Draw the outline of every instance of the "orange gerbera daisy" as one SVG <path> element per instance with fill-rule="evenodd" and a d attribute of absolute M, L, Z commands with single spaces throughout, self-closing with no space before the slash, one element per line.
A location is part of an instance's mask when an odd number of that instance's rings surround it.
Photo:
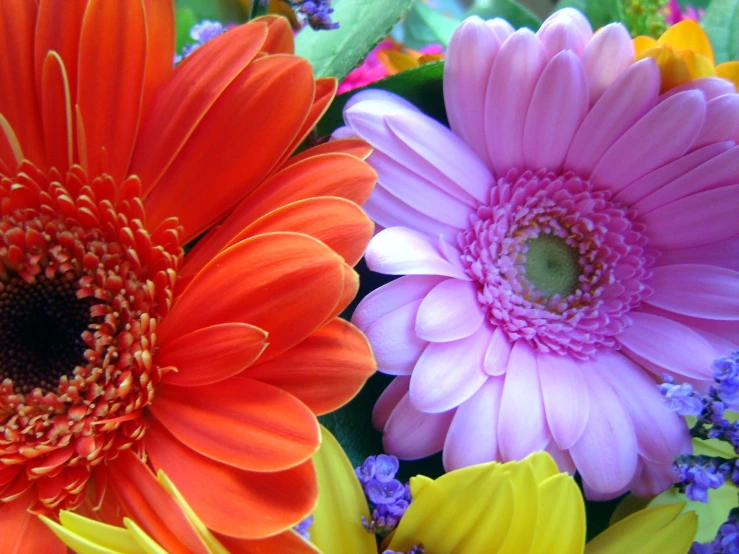
<path fill-rule="evenodd" d="M 376 175 L 362 160 L 370 151 L 361 141 L 335 141 L 288 159 L 329 104 L 337 87 L 333 80 L 315 80 L 308 62 L 292 55 L 292 32 L 284 18 L 262 18 L 217 37 L 172 70 L 174 24 L 172 0 L 1 0 L 0 41 L 4 48 L 0 77 L 0 498 L 0 552 L 61 552 L 64 548 L 31 512 L 55 516 L 59 509 L 76 509 L 116 524 L 125 514 L 147 525 L 158 525 L 146 513 L 165 508 L 146 489 L 145 471 L 164 469 L 205 523 L 229 544 L 282 552 L 297 541 L 289 529 L 314 509 L 317 482 L 310 458 L 319 445 L 317 415 L 339 407 L 355 394 L 375 368 L 365 337 L 337 316 L 357 293 L 357 277 L 353 269 L 372 233 L 372 225 L 358 206 L 370 194 Z M 203 551 L 195 535 L 176 528 L 158 530 L 156 536 L 180 536 L 167 551 Z M 184 246 L 203 236 L 185 256 Z"/>

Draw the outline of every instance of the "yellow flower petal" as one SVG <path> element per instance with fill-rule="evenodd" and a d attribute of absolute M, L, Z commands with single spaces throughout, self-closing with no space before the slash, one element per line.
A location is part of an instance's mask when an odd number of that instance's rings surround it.
<path fill-rule="evenodd" d="M 706 77 L 716 76 L 716 71 L 712 62 L 704 56 L 693 51 L 688 50 L 679 53 L 680 57 L 684 60 L 689 71 L 691 80 Z"/>
<path fill-rule="evenodd" d="M 519 464 L 513 465 L 509 462 L 505 464 L 507 472 L 511 479 L 516 500 L 513 505 L 513 516 L 509 530 L 507 539 L 500 550 L 500 554 L 518 554 L 529 552 L 533 539 L 531 528 L 532 522 L 535 522 L 538 515 L 538 495 L 535 475 L 528 458 Z"/>
<path fill-rule="evenodd" d="M 691 50 L 708 58 L 713 66 L 715 60 L 711 44 L 705 32 L 697 22 L 689 19 L 681 21 L 667 29 L 657 41 L 660 44 L 664 44 L 669 45 L 678 50 Z"/>
<path fill-rule="evenodd" d="M 729 61 L 716 66 L 716 75 L 733 82 L 739 90 L 739 61 Z"/>
<path fill-rule="evenodd" d="M 124 518 L 123 522 L 125 526 L 129 531 L 142 550 L 146 554 L 169 554 L 133 521 L 128 518 Z"/>
<path fill-rule="evenodd" d="M 196 531 L 211 554 L 229 554 L 228 550 L 217 540 L 194 511 L 172 482 L 161 469 L 156 476 L 158 480 L 169 494 L 174 497 L 177 502 L 195 531 Z"/>
<path fill-rule="evenodd" d="M 68 546 L 80 554 L 140 554 L 144 553 L 138 546 L 128 530 L 92 520 L 68 511 L 62 510 L 59 515 L 60 523 L 55 522 L 44 516 L 40 516 L 41 520 Z"/>
<path fill-rule="evenodd" d="M 361 524 L 361 517 L 370 518 L 369 510 L 360 484 L 355 475 L 353 467 L 333 435 L 326 428 L 321 427 L 322 442 L 318 451 L 313 457 L 318 479 L 319 494 L 317 507 L 313 513 L 314 520 L 310 530 L 311 542 L 325 554 L 376 554 L 377 550 L 374 535 L 367 532 Z"/>
<path fill-rule="evenodd" d="M 388 71 L 392 75 L 411 68 L 417 67 L 419 65 L 418 58 L 412 56 L 404 53 L 389 49 L 385 49 L 377 52 L 377 58 Z"/>
<path fill-rule="evenodd" d="M 538 452 L 528 456 L 524 461 L 529 464 L 534 472 L 535 479 L 537 483 L 540 483 L 555 475 L 560 475 L 560 472 L 553 458 L 548 454 L 544 452 Z"/>
<path fill-rule="evenodd" d="M 641 54 L 647 50 L 655 47 L 658 45 L 657 40 L 651 37 L 647 36 L 638 36 L 632 40 L 635 52 L 635 54 L 639 60 L 642 58 Z"/>
<path fill-rule="evenodd" d="M 581 492 L 577 485 L 569 475 L 560 473 L 550 477 L 539 484 L 539 506 L 545 507 L 539 511 L 534 530 L 534 537 L 530 552 L 538 554 L 578 554 L 583 552 L 585 541 L 585 507 Z"/>
<path fill-rule="evenodd" d="M 686 554 L 695 538 L 697 526 L 697 515 L 693 512 L 679 515 L 685 504 L 670 504 L 645 509 L 630 516 L 610 527 L 590 542 L 585 549 L 585 554 L 652 554 L 657 552 L 661 554 Z"/>
<path fill-rule="evenodd" d="M 659 67 L 661 75 L 661 92 L 665 92 L 673 88 L 691 80 L 690 70 L 685 60 L 670 47 L 655 47 L 644 51 L 638 58 L 651 57 L 655 59 Z"/>

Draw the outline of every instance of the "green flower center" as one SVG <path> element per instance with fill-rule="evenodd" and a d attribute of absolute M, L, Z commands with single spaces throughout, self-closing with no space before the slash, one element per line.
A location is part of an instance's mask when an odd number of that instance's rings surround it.
<path fill-rule="evenodd" d="M 578 279 L 581 274 L 581 269 L 578 260 L 578 253 L 561 238 L 547 234 L 543 234 L 526 242 L 527 249 L 525 266 L 525 275 L 530 284 L 547 297 L 558 295 L 565 297 L 571 294 L 577 289 Z"/>

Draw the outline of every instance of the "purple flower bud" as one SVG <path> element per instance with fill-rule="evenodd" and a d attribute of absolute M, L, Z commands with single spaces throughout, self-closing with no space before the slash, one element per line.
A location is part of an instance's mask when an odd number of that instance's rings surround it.
<path fill-rule="evenodd" d="M 358 478 L 364 487 L 371 479 L 375 477 L 376 467 L 376 458 L 373 456 L 369 456 L 363 463 L 360 467 L 355 468 L 355 472 Z"/>
<path fill-rule="evenodd" d="M 374 477 L 381 482 L 388 482 L 394 478 L 399 468 L 399 460 L 394 456 L 390 456 L 383 454 L 381 454 L 376 457 L 375 464 L 375 470 Z"/>
<path fill-rule="evenodd" d="M 390 504 L 401 498 L 404 492 L 404 487 L 400 482 L 394 479 L 388 482 L 382 482 L 376 479 L 371 479 L 366 486 L 366 495 L 373 504 L 380 505 Z"/>
<path fill-rule="evenodd" d="M 386 509 L 388 513 L 399 518 L 403 516 L 408 508 L 409 504 L 408 502 L 402 499 L 398 499 L 395 503 L 386 505 Z"/>
<path fill-rule="evenodd" d="M 203 44 L 223 33 L 226 29 L 223 24 L 217 21 L 207 20 L 203 20 L 193 26 L 190 31 L 190 37 L 195 41 Z"/>
<path fill-rule="evenodd" d="M 313 515 L 309 515 L 295 526 L 293 529 L 307 540 L 310 540 L 310 535 L 309 530 L 313 523 L 314 519 Z"/>
<path fill-rule="evenodd" d="M 701 397 L 693 388 L 690 384 L 685 383 L 678 385 L 667 382 L 657 386 L 664 397 L 669 409 L 676 412 L 681 415 L 686 416 L 688 415 L 697 416 L 703 411 L 703 401 Z"/>

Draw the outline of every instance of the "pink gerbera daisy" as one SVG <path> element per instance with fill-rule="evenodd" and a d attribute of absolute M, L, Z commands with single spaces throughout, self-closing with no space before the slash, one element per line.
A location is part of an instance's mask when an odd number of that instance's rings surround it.
<path fill-rule="evenodd" d="M 505 21 L 470 18 L 453 34 L 443 81 L 450 130 L 404 100 L 379 90 L 353 96 L 345 110 L 346 125 L 336 136 L 359 135 L 376 148 L 369 160 L 380 176 L 365 210 L 385 229 L 372 239 L 365 258 L 371 270 L 403 276 L 366 297 L 353 318 L 372 342 L 381 371 L 398 376 L 375 405 L 374 420 L 389 452 L 408 460 L 443 450 L 447 470 L 490 460 L 512 460 L 546 448 L 565 469 L 580 471 L 588 494 L 594 498 L 612 497 L 629 488 L 640 494 L 656 493 L 674 479 L 670 467 L 674 456 L 691 448 L 684 420 L 664 407 L 655 384 L 663 373 L 703 387 L 711 380 L 711 360 L 739 346 L 739 146 L 739 98 L 732 83 L 718 78 L 697 79 L 660 95 L 660 71 L 652 58 L 635 62 L 632 41 L 622 24 L 607 25 L 595 35 L 582 14 L 569 8 L 552 15 L 535 34 L 525 28 L 515 31 Z"/>

